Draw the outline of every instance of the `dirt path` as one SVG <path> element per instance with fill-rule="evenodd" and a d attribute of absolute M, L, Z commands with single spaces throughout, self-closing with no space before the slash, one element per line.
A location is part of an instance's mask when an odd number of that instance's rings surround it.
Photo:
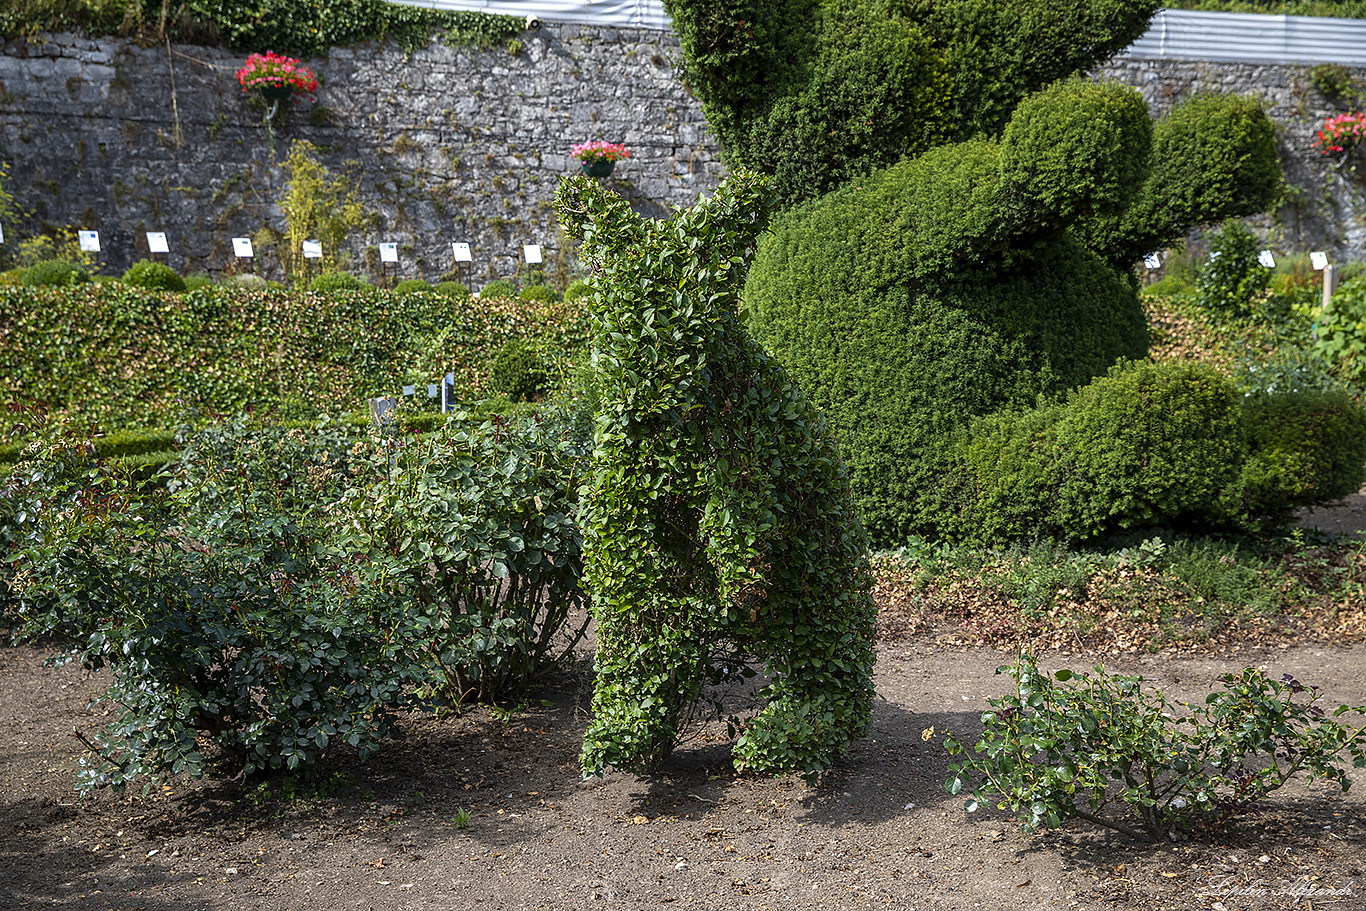
<path fill-rule="evenodd" d="M 572 678 L 541 694 L 548 702 L 500 723 L 482 709 L 451 720 L 412 719 L 405 739 L 365 765 L 342 763 L 351 780 L 330 796 L 282 800 L 220 783 L 178 786 L 143 797 L 75 800 L 71 788 L 80 751 L 70 731 L 104 723 L 86 708 L 92 682 L 76 668 L 43 668 L 43 653 L 28 649 L 0 649 L 0 908 L 129 909 L 263 909 L 267 911 L 436 908 L 959 909 L 1068 908 L 1237 909 L 1366 907 L 1366 833 L 1363 807 L 1366 773 L 1354 771 L 1355 788 L 1344 797 L 1321 786 L 1280 791 L 1265 813 L 1212 837 L 1143 847 L 1084 825 L 1033 838 L 992 812 L 964 815 L 961 799 L 945 794 L 946 758 L 940 744 L 921 740 L 924 728 L 971 734 L 987 697 L 1004 689 L 992 671 L 1010 655 L 988 650 L 946 649 L 924 641 L 888 644 L 880 654 L 874 736 L 852 748 L 842 768 L 814 789 L 796 779 L 736 780 L 729 770 L 726 744 L 706 735 L 689 744 L 652 780 L 614 774 L 599 782 L 579 782 L 576 759 L 587 692 Z M 1218 673 L 1253 663 L 1325 688 L 1333 702 L 1366 703 L 1366 650 L 1306 646 L 1218 659 L 1137 656 L 1115 667 L 1144 673 L 1185 697 L 1203 693 Z M 1295 905 L 1306 885 L 1341 892 Z M 471 813 L 469 829 L 457 826 L 459 810 Z"/>

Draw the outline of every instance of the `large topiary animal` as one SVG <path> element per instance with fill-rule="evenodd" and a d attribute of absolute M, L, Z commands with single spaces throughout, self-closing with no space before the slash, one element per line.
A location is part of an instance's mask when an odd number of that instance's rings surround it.
<path fill-rule="evenodd" d="M 610 766 L 642 773 L 656 767 L 670 752 L 705 686 L 749 676 L 748 659 L 764 661 L 771 681 L 760 693 L 767 705 L 755 716 L 740 722 L 734 764 L 748 770 L 814 772 L 829 766 L 834 754 L 865 731 L 871 713 L 874 616 L 864 535 L 853 510 L 847 482 L 823 423 L 784 372 L 742 328 L 737 311 L 740 286 L 770 207 L 766 180 L 743 170 L 725 181 L 713 198 L 660 222 L 641 219 L 624 200 L 582 177 L 565 180 L 556 199 L 562 222 L 593 270 L 594 360 L 599 398 L 592 476 L 580 512 L 586 586 L 592 594 L 598 639 L 593 719 L 585 736 L 582 764 L 587 774 Z"/>
<path fill-rule="evenodd" d="M 1109 57 L 1141 34 L 1158 4 L 1144 0 L 1104 0 L 1064 5 L 1011 0 L 666 0 L 686 55 L 686 73 L 732 163 L 770 171 L 789 208 L 757 255 L 744 296 L 752 327 L 830 420 L 848 464 L 857 503 L 875 540 L 894 543 L 910 534 L 957 534 L 980 493 L 962 469 L 971 421 L 1007 409 L 1020 412 L 1102 375 L 1118 360 L 1146 355 L 1146 327 L 1130 271 L 1138 256 L 1178 239 L 1192 226 L 1261 211 L 1280 187 L 1274 128 L 1256 102 L 1234 97 L 1196 96 L 1154 125 L 1136 91 L 1060 79 Z M 1111 516 L 1111 527 L 1139 521 L 1136 514 Z M 1079 528 L 1062 530 L 1061 537 L 1084 537 Z"/>

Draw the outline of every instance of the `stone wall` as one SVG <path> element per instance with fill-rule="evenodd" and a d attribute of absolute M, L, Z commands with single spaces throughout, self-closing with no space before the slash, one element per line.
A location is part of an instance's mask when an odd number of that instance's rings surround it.
<path fill-rule="evenodd" d="M 262 101 L 241 91 L 234 77 L 242 56 L 190 45 L 142 48 L 127 40 L 88 40 L 62 35 L 6 43 L 0 56 L 0 160 L 11 164 L 10 190 L 31 215 L 26 232 L 67 225 L 99 229 L 106 272 L 118 272 L 146 253 L 145 231 L 167 232 L 173 266 L 183 272 L 234 269 L 230 238 L 284 230 L 282 160 L 295 139 L 312 141 L 324 162 L 337 170 L 354 161 L 369 218 L 350 249 L 354 271 L 373 271 L 377 243 L 400 244 L 399 277 L 435 279 L 452 268 L 451 241 L 470 242 L 476 260 L 464 277 L 472 287 L 516 272 L 523 244 L 542 243 L 550 274 L 562 282 L 572 268 L 550 205 L 558 179 L 578 167 L 568 154 L 571 144 L 597 138 L 624 142 L 633 152 L 608 181 L 642 212 L 661 214 L 713 189 L 724 172 L 699 107 L 674 78 L 675 38 L 657 31 L 549 25 L 522 35 L 520 52 L 456 50 L 436 42 L 408 58 L 391 43 L 333 50 L 327 57 L 306 61 L 324 80 L 315 103 L 298 101 L 266 129 Z M 1362 188 L 1351 168 L 1338 168 L 1312 148 L 1314 132 L 1336 108 L 1311 88 L 1304 68 L 1121 59 L 1097 73 L 1138 87 L 1157 116 L 1193 92 L 1210 89 L 1260 95 L 1279 124 L 1289 187 L 1286 205 L 1257 225 L 1276 249 L 1327 249 L 1340 258 L 1366 259 Z M 271 250 L 265 249 L 255 267 L 273 278 L 281 273 Z"/>
<path fill-rule="evenodd" d="M 123 40 L 88 40 L 65 34 L 5 43 L 0 59 L 0 160 L 11 164 L 10 190 L 31 216 L 25 232 L 65 225 L 98 229 L 106 272 L 119 272 L 146 254 L 146 230 L 167 233 L 172 267 L 183 272 L 235 269 L 230 239 L 286 229 L 279 203 L 286 184 L 280 165 L 294 140 L 307 139 L 320 150 L 319 159 L 338 172 L 353 161 L 369 216 L 351 251 L 354 271 L 373 270 L 377 243 L 399 243 L 399 277 L 434 280 L 453 267 L 452 241 L 470 242 L 475 258 L 466 280 L 476 289 L 491 278 L 513 276 L 525 244 L 543 244 L 547 271 L 562 281 L 570 269 L 551 205 L 558 179 L 579 169 L 569 146 L 592 138 L 625 143 L 633 155 L 607 181 L 643 212 L 658 213 L 689 205 L 717 184 L 723 171 L 700 110 L 673 75 L 676 40 L 658 31 L 549 25 L 522 35 L 519 53 L 454 49 L 436 42 L 408 58 L 391 43 L 333 50 L 327 57 L 305 61 L 324 82 L 314 102 L 296 101 L 266 129 L 264 102 L 241 90 L 234 76 L 243 56 L 214 49 L 179 45 L 144 48 Z M 258 251 L 257 270 L 278 278 L 279 264 L 270 250 Z"/>
<path fill-rule="evenodd" d="M 1352 167 L 1358 159 L 1350 157 L 1344 162 L 1325 156 L 1313 147 L 1315 135 L 1326 118 L 1346 110 L 1324 98 L 1311 84 L 1306 67 L 1162 60 L 1117 60 L 1100 69 L 1095 75 L 1132 85 L 1142 92 L 1154 116 L 1159 116 L 1196 92 L 1215 91 L 1260 97 L 1279 130 L 1279 144 L 1287 186 L 1283 203 L 1274 214 L 1251 220 L 1268 245 L 1280 251 L 1328 250 L 1335 260 L 1366 260 L 1366 196 L 1363 192 L 1366 161 L 1359 175 Z M 1360 85 L 1366 86 L 1366 71 L 1354 71 L 1353 76 Z"/>

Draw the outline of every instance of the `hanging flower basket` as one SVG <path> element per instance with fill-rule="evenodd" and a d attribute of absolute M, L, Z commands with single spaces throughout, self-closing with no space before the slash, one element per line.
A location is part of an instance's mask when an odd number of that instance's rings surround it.
<path fill-rule="evenodd" d="M 630 157 L 630 153 L 624 145 L 598 141 L 594 141 L 571 146 L 571 156 L 580 161 L 583 172 L 591 177 L 606 177 L 611 175 L 616 161 Z"/>
<path fill-rule="evenodd" d="M 301 65 L 298 59 L 286 57 L 268 51 L 263 54 L 252 54 L 246 60 L 244 65 L 236 74 L 243 91 L 256 90 L 267 100 L 278 101 L 289 99 L 296 91 L 311 95 L 318 89 L 318 82 L 313 71 Z"/>

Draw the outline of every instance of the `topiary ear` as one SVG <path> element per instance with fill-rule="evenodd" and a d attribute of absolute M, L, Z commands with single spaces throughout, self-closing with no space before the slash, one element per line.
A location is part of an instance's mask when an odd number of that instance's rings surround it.
<path fill-rule="evenodd" d="M 1085 216 L 1123 210 L 1145 178 L 1152 139 L 1152 124 L 1140 93 L 1118 84 L 1072 81 L 1059 82 L 1021 102 L 1003 136 L 1000 168 L 1002 203 L 1014 210 L 1026 225 L 1033 221 L 1040 227 L 1064 227 Z"/>

